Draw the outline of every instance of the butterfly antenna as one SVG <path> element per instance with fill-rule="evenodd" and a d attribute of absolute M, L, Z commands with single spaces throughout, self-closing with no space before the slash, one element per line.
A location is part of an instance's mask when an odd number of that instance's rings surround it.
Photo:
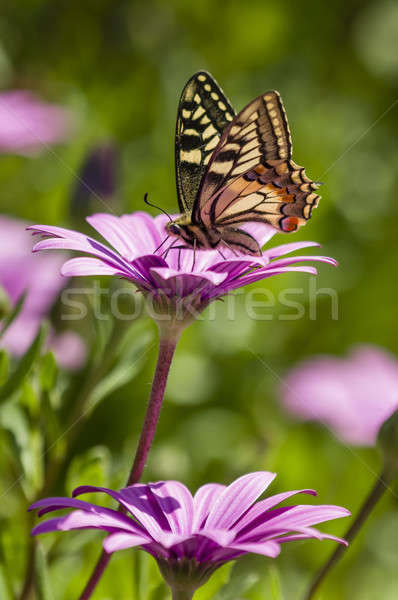
<path fill-rule="evenodd" d="M 170 222 L 172 222 L 172 218 L 170 216 L 165 210 L 160 207 L 153 204 L 149 202 L 148 197 L 148 193 L 145 193 L 144 197 L 144 201 L 147 205 L 156 209 L 160 211 L 167 216 Z"/>

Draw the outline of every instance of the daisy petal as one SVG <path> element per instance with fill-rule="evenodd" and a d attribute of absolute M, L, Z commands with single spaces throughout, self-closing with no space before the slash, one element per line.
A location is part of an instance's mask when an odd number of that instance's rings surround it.
<path fill-rule="evenodd" d="M 112 553 L 116 551 L 146 544 L 151 540 L 147 536 L 134 534 L 123 532 L 118 532 L 116 533 L 112 533 L 106 537 L 103 543 L 103 547 L 107 553 Z"/>
<path fill-rule="evenodd" d="M 256 472 L 240 477 L 224 490 L 214 503 L 206 523 L 205 529 L 210 528 L 225 529 L 233 525 L 239 518 L 257 499 L 265 490 L 275 478 L 276 474 L 264 471 L 260 472 Z"/>

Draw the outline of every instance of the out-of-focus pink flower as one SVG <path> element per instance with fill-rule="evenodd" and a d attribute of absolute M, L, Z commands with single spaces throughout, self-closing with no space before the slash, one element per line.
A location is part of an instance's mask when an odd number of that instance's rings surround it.
<path fill-rule="evenodd" d="M 73 496 L 93 492 L 103 492 L 115 499 L 125 508 L 127 514 L 74 498 L 60 497 L 42 499 L 31 505 L 30 510 L 39 509 L 39 516 L 62 509 L 72 509 L 67 515 L 49 519 L 33 528 L 32 535 L 51 532 L 78 529 L 100 529 L 108 534 L 103 543 L 106 552 L 110 553 L 127 548 L 138 547 L 154 556 L 164 577 L 172 587 L 184 571 L 187 585 L 191 584 L 193 590 L 203 584 L 213 571 L 225 563 L 248 553 L 254 553 L 274 558 L 280 553 L 282 545 L 288 542 L 312 538 L 320 540 L 330 539 L 346 545 L 344 540 L 317 530 L 313 525 L 350 515 L 349 511 L 339 506 L 329 505 L 300 505 L 279 506 L 282 502 L 299 493 L 317 495 L 314 490 L 307 489 L 284 492 L 269 496 L 256 502 L 276 477 L 274 473 L 261 471 L 247 474 L 236 480 L 228 486 L 210 483 L 199 488 L 193 497 L 182 483 L 175 481 L 164 481 L 146 484 L 138 483 L 116 492 L 110 489 L 87 485 L 74 489 Z"/>
<path fill-rule="evenodd" d="M 15 153 L 25 155 L 36 153 L 47 146 L 64 140 L 70 135 L 72 119 L 67 110 L 56 105 L 45 103 L 39 100 L 31 93 L 27 91 L 9 91 L 0 93 L 0 153 Z"/>
<path fill-rule="evenodd" d="M 49 345 L 55 356 L 58 363 L 67 370 L 73 371 L 79 369 L 85 362 L 87 355 L 87 348 L 81 336 L 71 331 L 64 331 L 50 337 Z"/>
<path fill-rule="evenodd" d="M 361 345 L 354 348 L 347 358 L 328 356 L 315 357 L 300 364 L 288 373 L 280 393 L 284 403 L 291 413 L 304 420 L 318 420 L 331 428 L 340 439 L 350 444 L 370 446 L 374 445 L 381 425 L 398 407 L 398 362 L 393 355 L 375 346 Z"/>
<path fill-rule="evenodd" d="M 13 306 L 26 290 L 27 295 L 21 312 L 6 332 L 0 341 L 0 346 L 7 348 L 12 355 L 19 356 L 25 352 L 33 340 L 39 328 L 41 322 L 48 312 L 61 290 L 68 281 L 57 274 L 65 259 L 65 255 L 32 255 L 32 241 L 25 231 L 29 223 L 4 216 L 0 216 L 0 283 L 6 292 Z M 67 367 L 78 367 L 83 363 L 85 353 L 84 345 L 80 337 L 69 331 L 66 337 L 53 336 L 51 345 L 61 365 Z"/>

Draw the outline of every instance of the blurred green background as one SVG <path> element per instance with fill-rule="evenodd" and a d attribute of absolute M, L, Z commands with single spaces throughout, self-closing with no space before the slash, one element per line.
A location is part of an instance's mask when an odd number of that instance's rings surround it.
<path fill-rule="evenodd" d="M 295 161 L 305 166 L 310 177 L 324 182 L 320 206 L 305 229 L 287 241 L 310 239 L 322 242 L 322 252 L 339 260 L 337 270 L 322 264 L 318 280 L 303 274 L 287 274 L 261 283 L 276 295 L 282 290 L 299 287 L 306 314 L 299 320 L 285 320 L 286 308 L 278 305 L 261 320 L 250 319 L 245 310 L 245 293 L 236 298 L 236 319 L 229 320 L 224 303 L 216 303 L 216 318 L 196 322 L 184 333 L 172 369 L 161 420 L 144 479 L 177 478 L 193 489 L 209 480 L 226 483 L 250 470 L 269 469 L 279 473 L 272 492 L 305 487 L 317 488 L 320 502 L 342 504 L 355 512 L 380 467 L 376 450 L 346 448 L 320 425 L 294 423 L 278 402 L 284 374 L 298 360 L 319 352 L 342 354 L 355 342 L 376 343 L 398 353 L 397 317 L 398 129 L 398 4 L 392 0 L 377 1 L 339 0 L 332 3 L 260 0 L 219 2 L 88 0 L 23 0 L 7 3 L 0 8 L 0 88 L 33 90 L 40 98 L 68 107 L 76 117 L 76 130 L 67 143 L 33 158 L 2 154 L 0 158 L 0 212 L 30 221 L 82 228 L 82 215 L 104 209 L 95 198 L 72 214 L 72 198 L 83 161 L 96 144 L 113 143 L 117 152 L 117 187 L 113 198 L 107 200 L 119 214 L 144 209 L 143 195 L 149 191 L 151 201 L 176 213 L 173 143 L 177 102 L 185 81 L 199 68 L 211 71 L 237 110 L 268 88 L 281 91 L 292 131 Z M 1 499 L 0 507 L 1 543 L 0 597 L 8 600 L 19 598 L 29 548 L 26 506 L 42 486 L 43 450 L 71 413 L 77 398 L 96 389 L 98 403 L 79 428 L 51 492 L 63 495 L 82 482 L 119 487 L 125 482 L 144 414 L 156 353 L 155 326 L 149 321 L 98 324 L 90 317 L 75 326 L 93 349 L 96 334 L 106 341 L 84 371 L 71 377 L 61 372 L 43 388 L 43 370 L 54 368 L 37 362 L 3 413 L 0 439 Z M 323 600 L 394 600 L 398 593 L 398 525 L 397 498 L 387 493 L 368 526 L 321 591 Z M 310 541 L 287 545 L 278 561 L 247 556 L 231 571 L 225 566 L 197 596 L 198 600 L 295 600 L 301 597 L 310 579 L 334 545 L 330 542 Z M 38 566 L 40 577 L 36 599 L 76 599 L 100 550 L 100 534 L 79 532 L 42 537 Z M 152 560 L 132 550 L 115 554 L 94 598 L 152 600 L 168 597 Z M 318 295 L 315 318 L 309 318 L 309 285 L 338 291 L 339 319 L 332 319 L 330 297 Z M 103 361 L 113 345 L 107 339 L 113 326 L 125 342 L 119 356 Z M 116 384 L 98 392 L 97 382 L 116 365 L 124 365 L 116 374 Z M 324 530 L 342 535 L 347 523 L 325 524 Z M 61 421 L 53 426 L 50 406 L 56 407 Z M 230 583 L 223 591 L 217 589 L 231 576 Z M 139 356 L 139 362 L 130 371 L 128 365 Z M 59 319 L 60 309 L 53 310 L 53 321 Z M 287 240 L 277 235 L 277 244 Z"/>

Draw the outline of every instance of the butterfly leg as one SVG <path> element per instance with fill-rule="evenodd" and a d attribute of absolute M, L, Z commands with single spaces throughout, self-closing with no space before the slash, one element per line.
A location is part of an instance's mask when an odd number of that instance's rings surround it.
<path fill-rule="evenodd" d="M 153 253 L 156 254 L 169 238 L 171 236 L 167 235 L 166 237 L 154 251 Z"/>
<path fill-rule="evenodd" d="M 195 237 L 193 244 L 193 261 L 191 271 L 192 273 L 194 270 L 194 269 L 196 261 L 196 255 L 197 241 Z"/>

